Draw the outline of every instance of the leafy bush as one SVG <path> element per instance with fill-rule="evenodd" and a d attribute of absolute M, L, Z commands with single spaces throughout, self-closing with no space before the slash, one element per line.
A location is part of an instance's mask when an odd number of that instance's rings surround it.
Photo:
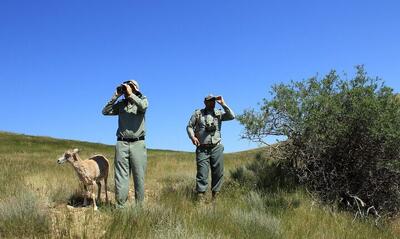
<path fill-rule="evenodd" d="M 321 79 L 315 77 L 305 80 L 288 84 L 278 84 L 273 87 L 271 100 L 264 99 L 259 111 L 253 109 L 247 110 L 237 118 L 246 127 L 242 137 L 250 140 L 265 143 L 266 136 L 285 136 L 287 139 L 284 145 L 280 160 L 287 163 L 297 176 L 298 180 L 325 202 L 332 203 L 342 202 L 344 206 L 362 211 L 363 201 L 365 209 L 372 206 L 378 211 L 391 214 L 398 213 L 400 206 L 400 184 L 399 164 L 400 148 L 398 144 L 400 140 L 400 106 L 399 99 L 390 87 L 385 86 L 384 82 L 378 78 L 370 78 L 365 72 L 363 66 L 358 66 L 356 76 L 352 79 L 342 79 L 334 70 Z"/>

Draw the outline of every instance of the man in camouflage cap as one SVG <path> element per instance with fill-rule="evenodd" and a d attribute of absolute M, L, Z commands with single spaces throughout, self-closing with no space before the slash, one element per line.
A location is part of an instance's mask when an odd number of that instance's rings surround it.
<path fill-rule="evenodd" d="M 187 126 L 187 133 L 192 142 L 196 147 L 196 162 L 197 166 L 196 183 L 196 189 L 199 200 L 204 200 L 204 195 L 207 189 L 208 180 L 209 164 L 211 167 L 211 178 L 212 199 L 215 200 L 223 182 L 223 153 L 224 147 L 221 142 L 221 125 L 222 121 L 227 121 L 235 118 L 234 113 L 226 104 L 222 96 L 207 95 L 204 100 L 205 108 L 200 110 L 196 110 L 191 117 Z M 223 107 L 224 112 L 215 109 L 215 101 Z"/>
<path fill-rule="evenodd" d="M 118 115 L 118 128 L 116 133 L 117 141 L 115 151 L 115 186 L 116 208 L 123 208 L 128 198 L 129 184 L 129 178 L 130 172 L 133 176 L 135 192 L 135 201 L 140 204 L 144 201 L 144 181 L 147 162 L 147 152 L 145 142 L 145 115 L 148 104 L 148 100 L 139 90 L 139 84 L 134 80 L 129 80 L 118 86 L 110 101 L 106 104 L 102 111 L 103 115 Z M 118 98 L 124 94 L 124 99 L 116 102 Z"/>

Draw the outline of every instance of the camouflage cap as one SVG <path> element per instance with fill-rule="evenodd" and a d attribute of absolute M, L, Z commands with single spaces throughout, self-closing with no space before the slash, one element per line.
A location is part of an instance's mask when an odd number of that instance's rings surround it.
<path fill-rule="evenodd" d="M 206 101 L 215 100 L 215 96 L 212 94 L 207 95 L 204 99 L 204 101 Z"/>

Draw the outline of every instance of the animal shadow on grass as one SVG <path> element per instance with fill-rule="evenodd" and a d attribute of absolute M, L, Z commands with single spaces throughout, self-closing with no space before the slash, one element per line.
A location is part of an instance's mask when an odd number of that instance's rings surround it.
<path fill-rule="evenodd" d="M 67 205 L 68 206 L 75 208 L 91 208 L 93 203 L 93 199 L 91 197 L 87 197 L 87 203 L 85 206 L 84 201 L 84 196 L 81 191 L 76 191 L 68 198 Z M 113 206 L 111 202 L 108 202 L 108 203 L 103 200 L 96 200 L 98 208 L 105 208 Z"/>

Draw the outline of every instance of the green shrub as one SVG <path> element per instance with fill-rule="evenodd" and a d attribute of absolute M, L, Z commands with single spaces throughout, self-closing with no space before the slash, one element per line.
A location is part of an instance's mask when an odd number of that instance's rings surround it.
<path fill-rule="evenodd" d="M 400 140 L 400 106 L 398 98 L 391 88 L 386 86 L 381 79 L 368 77 L 362 66 L 358 66 L 356 76 L 352 79 L 342 79 L 334 70 L 321 79 L 315 77 L 301 81 L 275 85 L 272 92 L 273 96 L 271 100 L 264 99 L 259 112 L 253 109 L 247 110 L 237 118 L 246 127 L 242 137 L 259 142 L 266 142 L 266 136 L 283 136 L 287 139 L 279 159 L 279 164 L 287 164 L 297 176 L 298 180 L 305 185 L 323 201 L 330 203 L 342 203 L 343 206 L 362 211 L 360 207 L 361 200 L 366 203 L 365 209 L 373 205 L 379 212 L 391 214 L 398 213 L 400 206 L 400 175 L 398 171 L 399 165 L 400 148 L 398 144 Z"/>

